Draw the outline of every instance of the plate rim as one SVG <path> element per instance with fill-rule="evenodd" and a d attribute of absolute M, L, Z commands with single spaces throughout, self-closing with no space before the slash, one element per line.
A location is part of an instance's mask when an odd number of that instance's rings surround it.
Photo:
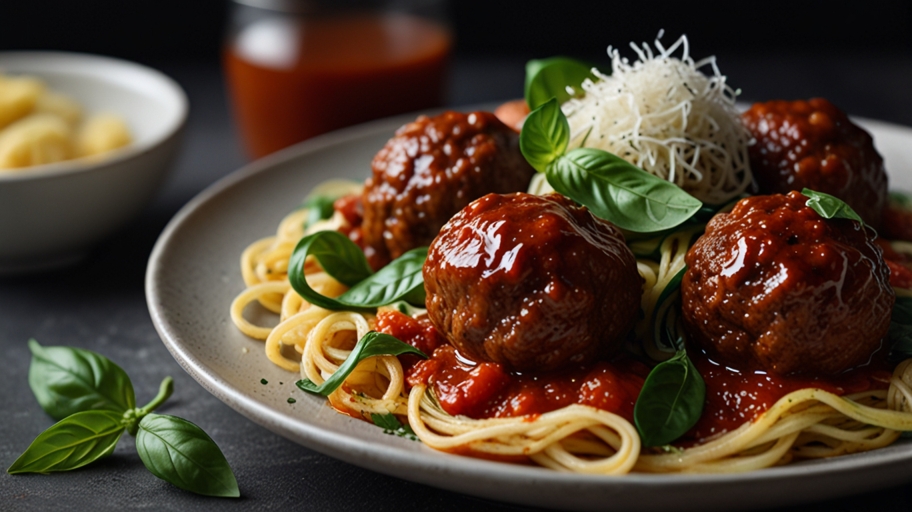
<path fill-rule="evenodd" d="M 898 450 L 880 449 L 860 454 L 852 454 L 806 464 L 793 464 L 744 473 L 722 475 L 632 474 L 617 477 L 561 473 L 537 467 L 503 463 L 433 451 L 429 453 L 401 450 L 392 443 L 377 444 L 342 433 L 329 432 L 305 422 L 296 421 L 297 425 L 288 425 L 288 417 L 231 385 L 212 371 L 186 347 L 175 327 L 168 324 L 163 315 L 158 279 L 170 242 L 202 207 L 245 181 L 315 152 L 355 142 L 362 137 L 378 135 L 387 129 L 391 135 L 398 126 L 414 119 L 414 114 L 406 114 L 347 128 L 308 140 L 248 164 L 220 179 L 199 193 L 177 212 L 159 236 L 149 257 L 145 277 L 145 295 L 153 324 L 164 344 L 181 367 L 215 397 L 252 421 L 298 444 L 357 466 L 419 483 L 489 499 L 504 501 L 504 496 L 492 493 L 491 486 L 481 489 L 474 486 L 483 479 L 520 479 L 543 482 L 579 491 L 605 488 L 606 493 L 654 490 L 658 487 L 675 490 L 738 487 L 743 485 L 805 482 L 814 478 L 849 476 L 861 472 L 883 472 L 887 477 L 874 484 L 833 486 L 826 495 L 772 496 L 760 501 L 750 500 L 739 507 L 775 506 L 827 499 L 881 488 L 912 480 L 912 472 L 891 472 L 891 467 L 912 465 L 912 442 Z M 853 118 L 875 129 L 903 132 L 912 139 L 912 128 L 882 121 Z M 732 507 L 731 502 L 709 498 L 708 502 L 694 504 L 700 507 Z M 505 499 L 509 502 L 542 507 L 542 501 L 534 496 L 530 499 Z M 574 501 L 545 504 L 559 507 L 588 508 L 593 505 Z M 440 460 L 445 460 L 446 469 L 429 472 L 429 466 L 438 466 Z M 650 508 L 657 505 L 645 503 L 638 508 Z"/>

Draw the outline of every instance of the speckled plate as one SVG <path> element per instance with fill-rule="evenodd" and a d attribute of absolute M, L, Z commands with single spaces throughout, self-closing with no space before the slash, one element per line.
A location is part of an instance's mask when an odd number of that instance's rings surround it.
<path fill-rule="evenodd" d="M 152 319 L 163 341 L 180 365 L 208 391 L 258 424 L 300 444 L 356 465 L 409 480 L 481 497 L 529 505 L 571 509 L 603 509 L 608 507 L 635 510 L 666 508 L 735 509 L 791 504 L 851 494 L 912 480 L 912 443 L 905 442 L 872 452 L 733 475 L 631 475 L 620 477 L 564 474 L 539 468 L 506 464 L 441 453 L 410 440 L 386 435 L 379 428 L 334 412 L 324 400 L 298 392 L 294 385 L 297 375 L 280 370 L 265 358 L 262 342 L 249 339 L 236 330 L 228 316 L 230 301 L 243 289 L 238 260 L 243 249 L 254 240 L 273 234 L 283 215 L 294 209 L 313 186 L 329 178 L 346 177 L 361 180 L 368 174 L 371 157 L 409 116 L 371 123 L 312 140 L 256 162 L 217 182 L 186 205 L 167 226 L 151 254 L 146 277 L 146 295 Z M 912 170 L 912 129 L 879 122 L 864 121 L 886 159 L 888 169 Z M 892 187 L 912 191 L 912 173 L 892 176 Z"/>

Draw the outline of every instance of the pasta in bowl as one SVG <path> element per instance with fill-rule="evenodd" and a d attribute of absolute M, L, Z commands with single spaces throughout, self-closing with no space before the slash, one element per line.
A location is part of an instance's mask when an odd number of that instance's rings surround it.
<path fill-rule="evenodd" d="M 41 270 L 77 261 L 98 241 L 123 225 L 145 206 L 163 180 L 176 153 L 187 114 L 187 99 L 180 87 L 169 78 L 154 70 L 129 62 L 93 55 L 47 52 L 2 52 L 0 56 L 0 70 L 15 79 L 6 80 L 33 85 L 35 96 L 30 104 L 22 93 L 14 103 L 27 106 L 37 112 L 18 120 L 6 119 L 14 132 L 3 140 L 5 158 L 17 167 L 0 170 L 0 236 L 4 241 L 0 254 L 0 273 L 9 274 Z M 125 139 L 120 122 L 107 116 L 91 118 L 79 125 L 79 109 L 89 113 L 117 112 L 129 128 L 132 143 L 120 148 Z M 83 158 L 50 162 L 76 153 Z M 59 94 L 38 96 L 42 88 Z M 75 142 L 65 136 L 70 132 L 77 133 Z M 43 82 L 43 86 L 26 77 L 35 77 Z M 117 146 L 110 152 L 92 153 Z M 44 165 L 18 167 L 27 163 Z M 60 93 L 73 100 L 61 99 Z"/>

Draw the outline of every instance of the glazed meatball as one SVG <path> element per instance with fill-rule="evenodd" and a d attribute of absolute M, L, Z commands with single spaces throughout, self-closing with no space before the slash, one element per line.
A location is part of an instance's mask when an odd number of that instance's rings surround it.
<path fill-rule="evenodd" d="M 362 231 L 365 253 L 373 268 L 378 268 L 411 249 L 429 244 L 446 221 L 470 202 L 488 193 L 503 193 L 525 191 L 534 172 L 519 150 L 518 134 L 487 112 L 460 113 L 448 112 L 434 117 L 421 116 L 414 122 L 403 126 L 372 161 L 372 176 L 367 180 L 363 194 L 364 216 Z"/>
<path fill-rule="evenodd" d="M 476 200 L 451 219 L 432 243 L 423 269 L 427 298 L 428 315 L 434 324 L 462 354 L 476 361 L 501 363 L 509 370 L 550 370 L 588 361 L 617 349 L 635 321 L 639 308 L 642 285 L 634 257 L 616 226 L 592 216 L 587 209 L 560 195 L 539 196 L 518 193 L 506 195 L 490 194 Z"/>
<path fill-rule="evenodd" d="M 717 215 L 686 255 L 687 270 L 681 285 L 683 317 L 690 339 L 723 364 L 745 370 L 757 369 L 782 374 L 800 373 L 832 375 L 866 362 L 879 347 L 889 328 L 894 296 L 881 250 L 874 242 L 875 235 L 860 223 L 844 219 L 825 220 L 805 204 L 807 198 L 796 191 L 787 195 L 755 196 L 741 200 L 730 213 Z"/>
<path fill-rule="evenodd" d="M 749 147 L 750 163 L 758 191 L 763 194 L 785 193 L 806 188 L 834 195 L 849 204 L 867 223 L 876 228 L 880 226 L 882 213 L 887 201 L 887 179 L 882 159 L 874 147 L 871 136 L 864 130 L 852 123 L 844 113 L 825 99 L 816 98 L 806 101 L 773 101 L 755 104 L 742 115 L 742 120 L 754 139 Z"/>

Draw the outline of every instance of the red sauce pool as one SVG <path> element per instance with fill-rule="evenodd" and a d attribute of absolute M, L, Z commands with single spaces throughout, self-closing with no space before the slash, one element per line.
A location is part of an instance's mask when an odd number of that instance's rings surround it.
<path fill-rule="evenodd" d="M 688 353 L 705 382 L 707 395 L 703 413 L 699 421 L 684 437 L 683 441 L 700 441 L 735 429 L 766 411 L 782 397 L 794 391 L 809 388 L 819 388 L 840 396 L 875 389 L 887 389 L 891 375 L 886 362 L 875 360 L 869 364 L 849 371 L 835 377 L 783 376 L 761 372 L 739 372 L 715 363 L 697 351 L 693 350 Z"/>
<path fill-rule="evenodd" d="M 426 384 L 432 386 L 442 407 L 447 413 L 480 419 L 529 415 L 530 419 L 571 404 L 584 404 L 618 414 L 632 422 L 635 403 L 649 370 L 647 366 L 628 356 L 545 374 L 509 373 L 496 363 L 475 363 L 460 356 L 426 318 L 416 319 L 394 311 L 384 311 L 378 314 L 377 329 L 419 348 L 431 357 L 427 361 L 411 356 L 402 357 L 409 385 Z M 701 441 L 737 428 L 748 421 L 753 421 L 787 393 L 806 388 L 818 388 L 839 395 L 887 388 L 892 373 L 880 352 L 866 365 L 834 377 L 782 376 L 760 372 L 739 372 L 713 362 L 700 352 L 693 350 L 688 353 L 705 381 L 707 392 L 703 413 L 697 424 L 679 442 L 686 444 Z"/>

